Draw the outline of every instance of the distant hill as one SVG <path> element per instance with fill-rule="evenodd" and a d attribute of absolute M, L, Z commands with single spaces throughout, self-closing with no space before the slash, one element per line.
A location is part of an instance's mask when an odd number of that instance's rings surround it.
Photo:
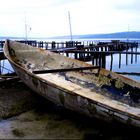
<path fill-rule="evenodd" d="M 83 35 L 79 37 L 81 38 L 140 38 L 140 32 L 136 32 L 132 31 L 134 32 L 121 32 L 115 33 L 101 34 L 95 34 Z"/>
<path fill-rule="evenodd" d="M 92 34 L 78 35 L 73 35 L 73 38 L 76 39 L 92 38 L 138 38 L 136 39 L 140 38 L 140 32 L 132 31 L 130 32 L 120 32 L 114 33 L 100 34 Z M 71 37 L 69 36 L 60 36 L 56 37 L 51 37 L 53 38 L 60 39 L 65 38 L 66 39 Z"/>
<path fill-rule="evenodd" d="M 91 38 L 95 39 L 98 38 L 96 39 L 101 38 L 99 39 L 106 38 L 113 38 L 111 39 L 116 38 L 131 38 L 140 39 L 140 32 L 136 31 L 132 31 L 130 32 L 121 32 L 111 33 L 97 34 L 93 34 L 77 35 L 73 35 L 73 39 L 86 39 L 90 38 L 91 40 Z M 54 36 L 56 37 L 42 38 L 43 39 L 68 39 L 71 37 L 69 36 Z M 7 38 L 11 39 L 15 39 L 20 40 L 18 39 L 23 39 L 26 37 L 4 37 L 0 36 L 0 39 L 7 39 Z M 32 39 L 39 39 L 37 38 L 29 38 Z"/>

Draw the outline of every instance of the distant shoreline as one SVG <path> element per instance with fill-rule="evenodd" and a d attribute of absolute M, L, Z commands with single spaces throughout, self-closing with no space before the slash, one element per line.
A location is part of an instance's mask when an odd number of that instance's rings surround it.
<path fill-rule="evenodd" d="M 96 34 L 92 34 L 78 35 L 74 35 L 72 36 L 74 40 L 75 39 L 114 39 L 118 38 L 123 39 L 121 38 L 130 39 L 128 38 L 135 39 L 140 39 L 140 32 L 132 31 L 130 32 L 122 32 L 112 33 Z M 32 39 L 34 40 L 41 39 L 45 40 L 43 39 L 68 39 L 71 37 L 68 35 L 64 35 L 66 36 L 62 36 L 46 37 L 30 37 L 27 39 Z M 25 40 L 25 37 L 20 37 L 4 36 L 0 36 L 0 40 L 10 39 L 21 40 Z"/>

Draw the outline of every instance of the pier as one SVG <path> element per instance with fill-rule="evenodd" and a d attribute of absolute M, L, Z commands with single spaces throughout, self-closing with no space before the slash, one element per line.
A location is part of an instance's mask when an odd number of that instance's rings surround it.
<path fill-rule="evenodd" d="M 73 41 L 57 42 L 54 41 L 50 42 L 43 41 L 29 40 L 16 40 L 19 42 L 23 43 L 36 47 L 41 48 L 52 51 L 57 51 L 74 50 L 86 50 L 91 51 L 89 50 L 104 51 L 120 51 L 135 47 L 139 46 L 137 42 L 122 42 L 118 40 L 113 40 L 110 42 L 100 42 L 96 43 L 93 41 L 82 41 L 84 42 L 78 41 Z M 0 49 L 2 50 L 4 43 L 4 41 L 0 41 Z"/>
<path fill-rule="evenodd" d="M 32 40 L 18 40 L 18 42 L 19 42 L 34 46 L 34 47 L 41 48 L 45 50 L 49 50 L 53 52 L 57 53 L 83 61 L 87 62 L 90 61 L 91 61 L 93 65 L 98 66 L 104 68 L 106 68 L 106 56 L 110 55 L 111 59 L 110 69 L 112 72 L 113 58 L 113 54 L 119 54 L 119 67 L 121 67 L 121 55 L 124 54 L 126 55 L 126 66 L 128 63 L 128 57 L 131 57 L 131 63 L 133 63 L 134 59 L 137 61 L 137 55 L 140 55 L 140 52 L 137 52 L 138 44 L 138 42 L 124 42 L 117 40 L 113 40 L 109 42 L 98 42 L 96 43 L 92 41 L 80 42 L 82 41 L 75 41 L 57 42 L 53 41 L 51 42 L 47 42 Z M 1 70 L 5 68 L 1 63 L 1 61 L 5 59 L 5 57 L 3 53 L 3 51 L 0 52 L 0 74 L 2 73 Z M 1 50 L 3 49 L 4 41 L 0 41 L 0 48 Z M 128 53 L 128 50 L 132 50 L 130 51 Z"/>

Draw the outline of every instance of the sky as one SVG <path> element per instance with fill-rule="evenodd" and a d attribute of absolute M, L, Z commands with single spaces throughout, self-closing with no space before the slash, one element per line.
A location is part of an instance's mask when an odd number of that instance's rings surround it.
<path fill-rule="evenodd" d="M 140 10 L 139 6 L 140 4 L 140 0 L 0 0 L 0 36 L 26 37 L 26 35 L 29 37 L 50 37 L 57 36 L 70 35 L 70 27 L 69 23 L 71 23 L 72 35 L 94 34 L 107 33 L 121 32 L 126 31 L 140 31 L 140 14 L 139 16 Z M 69 16 L 69 12 L 70 14 L 70 19 Z"/>

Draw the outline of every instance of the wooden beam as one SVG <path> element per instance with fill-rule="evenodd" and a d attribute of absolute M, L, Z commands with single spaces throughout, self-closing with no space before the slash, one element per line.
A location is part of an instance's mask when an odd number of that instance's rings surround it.
<path fill-rule="evenodd" d="M 59 69 L 55 69 L 45 70 L 41 70 L 33 71 L 34 74 L 38 74 L 49 73 L 64 72 L 73 71 L 85 70 L 92 69 L 100 69 L 100 67 L 98 66 L 93 66 L 89 67 L 85 67 L 73 68 Z"/>
<path fill-rule="evenodd" d="M 55 52 L 62 53 L 60 52 L 65 53 L 80 53 L 93 54 L 98 54 L 96 53 L 101 54 L 117 54 L 115 53 L 122 54 L 133 54 L 140 55 L 140 52 L 135 52 L 121 51 L 92 51 L 78 50 L 63 50 L 65 51 L 61 50 L 63 51 L 53 51 Z"/>
<path fill-rule="evenodd" d="M 140 73 L 134 72 L 116 72 L 117 74 L 130 75 L 140 76 Z"/>

